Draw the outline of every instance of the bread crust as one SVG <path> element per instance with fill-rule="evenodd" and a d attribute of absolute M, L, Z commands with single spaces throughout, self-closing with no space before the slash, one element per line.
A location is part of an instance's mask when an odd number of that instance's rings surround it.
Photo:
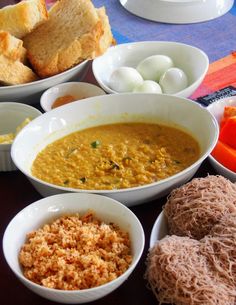
<path fill-rule="evenodd" d="M 0 55 L 0 83 L 7 85 L 15 85 L 27 83 L 32 82 L 38 79 L 38 78 L 34 72 L 28 67 L 19 61 L 14 61 L 3 55 Z"/>
<path fill-rule="evenodd" d="M 28 53 L 28 58 L 34 69 L 40 77 L 47 77 L 57 74 L 66 70 L 86 59 L 94 59 L 98 54 L 102 54 L 110 43 L 112 34 L 110 30 L 108 18 L 104 21 L 100 16 L 90 0 L 60 0 L 49 10 L 49 19 L 24 38 L 24 44 Z M 100 45 L 100 40 L 105 32 L 109 34 L 109 38 L 104 38 Z M 105 12 L 104 9 L 101 14 L 104 16 Z M 106 28 L 104 31 L 104 24 Z"/>
<path fill-rule="evenodd" d="M 99 41 L 99 46 L 97 51 L 96 56 L 102 55 L 110 46 L 116 43 L 113 37 L 110 25 L 108 15 L 107 17 L 105 6 L 98 8 L 97 11 L 99 17 L 102 23 L 103 33 Z"/>
<path fill-rule="evenodd" d="M 43 63 L 39 62 L 35 56 L 30 52 L 30 48 L 28 49 L 27 56 L 31 64 L 38 75 L 43 78 L 55 75 L 64 71 L 72 67 L 86 59 L 92 59 L 96 56 L 98 49 L 98 41 L 102 33 L 101 24 L 100 20 L 95 27 L 93 32 L 85 34 L 79 39 L 73 41 L 65 48 L 60 49 L 55 55 Z"/>
<path fill-rule="evenodd" d="M 22 38 L 23 37 L 30 32 L 37 26 L 43 22 L 48 18 L 48 14 L 46 6 L 45 0 L 30 0 L 26 1 L 23 1 L 16 4 L 3 7 L 0 11 L 0 30 L 7 31 L 12 35 L 18 38 Z"/>
<path fill-rule="evenodd" d="M 4 55 L 10 59 L 14 60 L 18 60 L 24 63 L 26 62 L 26 50 L 23 46 L 23 41 L 17 38 L 16 38 L 9 33 L 4 31 L 0 31 L 0 54 Z"/>

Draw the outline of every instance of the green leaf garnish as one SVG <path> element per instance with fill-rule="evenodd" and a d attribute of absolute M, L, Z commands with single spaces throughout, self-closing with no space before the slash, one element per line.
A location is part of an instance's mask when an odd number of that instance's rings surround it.
<path fill-rule="evenodd" d="M 90 144 L 92 148 L 96 148 L 100 145 L 100 141 L 98 140 L 95 141 Z"/>

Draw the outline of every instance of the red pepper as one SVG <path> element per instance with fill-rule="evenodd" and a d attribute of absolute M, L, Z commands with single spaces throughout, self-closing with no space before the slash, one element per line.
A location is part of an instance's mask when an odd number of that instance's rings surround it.
<path fill-rule="evenodd" d="M 235 149 L 236 149 L 236 116 L 233 116 L 226 119 L 220 131 L 219 140 L 224 143 Z"/>
<path fill-rule="evenodd" d="M 216 145 L 211 154 L 217 161 L 227 168 L 235 172 L 236 172 L 236 150 L 225 144 L 220 141 L 218 141 Z"/>

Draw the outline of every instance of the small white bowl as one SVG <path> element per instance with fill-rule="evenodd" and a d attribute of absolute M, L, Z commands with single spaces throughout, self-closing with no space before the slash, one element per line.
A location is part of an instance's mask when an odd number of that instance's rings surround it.
<path fill-rule="evenodd" d="M 68 192 L 86 192 L 103 194 L 122 202 L 128 206 L 135 205 L 152 200 L 165 195 L 172 189 L 188 181 L 195 173 L 203 161 L 210 153 L 215 145 L 218 138 L 218 126 L 214 117 L 203 107 L 193 101 L 171 95 L 153 94 L 116 94 L 93 97 L 86 100 L 86 102 L 77 102 L 68 104 L 45 113 L 41 116 L 29 124 L 19 133 L 12 146 L 11 154 L 15 164 L 28 178 L 42 196 L 47 196 L 59 193 Z M 174 126 L 178 126 L 193 135 L 198 142 L 201 150 L 199 158 L 190 166 L 184 170 L 170 177 L 153 183 L 131 188 L 107 190 L 84 190 L 60 186 L 48 183 L 37 178 L 32 175 L 31 168 L 33 162 L 38 153 L 50 143 L 73 132 L 94 126 L 121 122 L 138 122 L 155 123 L 162 122 L 168 125 Z"/>
<path fill-rule="evenodd" d="M 168 223 L 163 211 L 158 215 L 158 216 L 155 222 L 151 231 L 150 239 L 149 243 L 149 247 L 152 248 L 156 243 L 167 235 L 168 235 Z"/>
<path fill-rule="evenodd" d="M 61 303 L 76 304 L 90 302 L 100 298 L 110 293 L 122 284 L 132 273 L 141 257 L 144 247 L 145 238 L 142 226 L 135 214 L 121 203 L 109 198 L 103 196 L 92 194 L 87 194 L 72 193 L 68 194 L 62 194 L 44 198 L 29 205 L 17 214 L 8 225 L 3 236 L 3 251 L 6 261 L 13 272 L 24 285 L 37 294 L 50 300 Z M 131 265 L 122 275 L 108 283 L 91 289 L 77 290 L 71 291 L 51 289 L 36 284 L 24 277 L 21 267 L 19 263 L 18 256 L 21 246 L 24 244 L 27 233 L 40 227 L 44 224 L 64 214 L 79 213 L 83 213 L 88 210 L 92 210 L 98 218 L 108 223 L 111 222 L 116 224 L 123 230 L 129 233 L 133 258 Z"/>
<path fill-rule="evenodd" d="M 65 82 L 71 80 L 77 80 L 82 79 L 85 75 L 89 66 L 89 62 L 90 61 L 86 60 L 74 67 L 66 71 L 50 77 L 42 79 L 29 83 L 18 85 L 4 86 L 0 86 L 0 102 L 5 102 L 20 101 L 27 104 L 35 104 L 42 93 L 45 90 L 60 83 Z"/>
<path fill-rule="evenodd" d="M 15 133 L 17 127 L 27 118 L 34 119 L 42 113 L 37 109 L 31 106 L 19 103 L 9 102 L 4 103 L 0 103 L 0 130 L 1 134 Z M 0 171 L 12 171 L 17 169 L 11 158 L 10 152 L 12 144 L 0 144 Z"/>
<path fill-rule="evenodd" d="M 189 97 L 198 88 L 207 72 L 209 65 L 209 60 L 206 54 L 201 50 L 195 47 L 183 43 L 162 41 L 146 41 L 144 42 L 138 42 L 122 44 L 112 47 L 105 53 L 101 56 L 96 58 L 93 62 L 92 67 L 94 75 L 99 85 L 108 93 L 118 93 L 109 87 L 109 81 L 111 73 L 118 67 L 127 66 L 135 68 L 144 59 L 150 56 L 159 54 L 168 56 L 174 61 L 174 66 L 180 68 L 186 73 L 189 83 L 188 87 L 174 95 L 182 97 Z"/>
<path fill-rule="evenodd" d="M 219 17 L 223 15 L 229 11 L 233 7 L 234 0 L 167 0 L 145 0 L 147 1 L 139 0 L 120 0 L 121 5 L 130 12 L 138 16 L 145 18 L 149 20 L 161 22 L 166 23 L 175 23 L 179 24 L 194 23 L 206 21 Z"/>
<path fill-rule="evenodd" d="M 67 95 L 71 95 L 76 98 L 74 99 L 77 100 L 81 100 L 90 97 L 107 94 L 102 90 L 102 89 L 95 85 L 89 83 L 81 82 L 69 82 L 67 83 L 63 83 L 56 86 L 52 87 L 44 92 L 42 96 L 41 95 L 40 104 L 41 106 L 45 112 L 52 110 L 52 106 L 55 101 L 58 97 L 61 97 Z"/>
<path fill-rule="evenodd" d="M 221 117 L 222 118 L 225 106 L 236 106 L 236 96 L 232 96 L 234 97 L 228 97 L 217 101 L 209 105 L 207 108 L 210 112 L 216 119 L 219 124 L 220 122 Z M 209 155 L 209 160 L 211 164 L 217 173 L 229 179 L 233 182 L 236 182 L 236 173 L 230 170 L 217 161 L 212 155 Z"/>

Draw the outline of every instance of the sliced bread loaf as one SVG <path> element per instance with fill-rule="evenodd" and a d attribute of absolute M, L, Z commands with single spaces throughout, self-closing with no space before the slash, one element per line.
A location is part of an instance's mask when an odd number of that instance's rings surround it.
<path fill-rule="evenodd" d="M 38 79 L 38 78 L 34 72 L 28 67 L 19 61 L 14 61 L 3 55 L 0 55 L 0 83 L 6 85 L 13 85 L 22 84 L 34 81 Z"/>
<path fill-rule="evenodd" d="M 9 58 L 13 60 L 13 61 L 18 60 L 24 63 L 25 61 L 26 63 L 26 50 L 23 46 L 23 41 L 13 36 L 8 32 L 2 31 L 0 31 L 0 54 L 4 55 Z"/>
<path fill-rule="evenodd" d="M 49 19 L 38 27 L 24 38 L 24 44 L 28 53 L 28 58 L 37 74 L 42 77 L 47 77 L 59 73 L 68 69 L 77 64 L 85 59 L 93 59 L 97 54 L 101 53 L 100 49 L 103 49 L 104 41 L 100 47 L 99 43 L 104 31 L 102 22 L 97 11 L 90 0 L 58 0 L 49 11 Z"/>
<path fill-rule="evenodd" d="M 112 34 L 108 16 L 107 16 L 106 12 L 105 7 L 100 7 L 102 8 L 98 8 L 97 11 L 99 17 L 102 23 L 103 34 L 102 35 L 99 41 L 99 46 L 97 50 L 96 56 L 103 54 L 112 44 L 115 44 L 115 41 Z"/>
<path fill-rule="evenodd" d="M 23 37 L 34 29 L 38 25 L 43 22 L 48 18 L 48 13 L 46 7 L 45 0 L 25 0 L 13 5 L 6 6 L 0 9 L 0 30 L 6 31 L 18 38 L 22 38 Z"/>

